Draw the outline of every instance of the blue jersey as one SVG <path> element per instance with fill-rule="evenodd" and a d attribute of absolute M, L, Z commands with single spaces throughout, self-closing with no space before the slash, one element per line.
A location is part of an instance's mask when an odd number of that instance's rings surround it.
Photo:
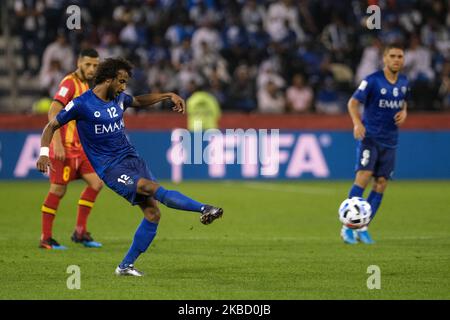
<path fill-rule="evenodd" d="M 366 77 L 361 83 L 354 93 L 352 97 L 364 104 L 364 110 L 362 118 L 362 122 L 366 129 L 366 137 L 372 139 L 382 146 L 393 148 L 397 146 L 398 136 L 398 129 L 394 119 L 395 114 L 401 110 L 409 96 L 409 83 L 405 75 L 399 75 L 395 84 L 390 83 L 386 78 L 383 71 L 381 70 Z"/>
<path fill-rule="evenodd" d="M 102 178 L 106 169 L 117 164 L 122 160 L 128 156 L 138 156 L 136 150 L 129 142 L 125 134 L 123 116 L 123 112 L 132 105 L 133 98 L 125 93 L 120 94 L 112 100 L 108 102 L 102 100 L 95 95 L 92 90 L 88 90 L 77 98 L 68 103 L 64 109 L 55 117 L 61 126 L 72 120 L 76 120 L 79 137 L 84 150 L 96 173 Z"/>

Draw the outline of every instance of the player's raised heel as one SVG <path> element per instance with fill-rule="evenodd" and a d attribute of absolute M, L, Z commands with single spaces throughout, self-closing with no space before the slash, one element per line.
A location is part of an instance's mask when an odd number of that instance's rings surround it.
<path fill-rule="evenodd" d="M 102 244 L 98 242 L 94 241 L 94 240 L 89 232 L 86 232 L 80 236 L 75 230 L 71 237 L 71 240 L 76 243 L 79 243 L 86 247 L 91 248 L 98 248 L 102 247 Z"/>
<path fill-rule="evenodd" d="M 115 270 L 115 274 L 119 276 L 135 276 L 140 277 L 144 275 L 144 274 L 136 269 L 135 269 L 133 264 L 131 264 L 127 266 L 123 268 L 122 269 L 119 265 Z"/>
<path fill-rule="evenodd" d="M 56 250 L 65 250 L 68 248 L 64 246 L 59 244 L 56 240 L 52 238 L 47 238 L 49 239 L 42 240 L 40 241 L 39 248 L 45 249 Z"/>
<path fill-rule="evenodd" d="M 221 208 L 205 205 L 204 209 L 200 217 L 200 221 L 201 223 L 206 225 L 211 224 L 214 220 L 219 218 L 222 217 L 223 213 L 223 209 Z"/>
<path fill-rule="evenodd" d="M 355 238 L 354 234 L 354 230 L 347 227 L 343 226 L 341 230 L 341 237 L 346 244 L 357 244 L 357 240 Z"/>

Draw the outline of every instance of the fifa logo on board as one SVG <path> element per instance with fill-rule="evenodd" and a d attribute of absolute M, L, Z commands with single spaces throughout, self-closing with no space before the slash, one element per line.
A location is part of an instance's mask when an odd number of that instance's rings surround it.
<path fill-rule="evenodd" d="M 192 164 L 196 165 L 207 164 L 209 178 L 226 178 L 227 165 L 239 165 L 242 177 L 247 178 L 270 177 L 274 178 L 279 176 L 282 169 L 287 178 L 297 178 L 305 174 L 311 174 L 315 177 L 327 177 L 330 173 L 322 149 L 331 145 L 331 138 L 325 134 L 318 137 L 311 133 L 304 133 L 298 136 L 291 133 L 280 133 L 278 129 L 245 129 L 227 129 L 223 132 L 217 129 L 201 130 L 190 132 L 185 129 L 174 129 L 171 138 L 172 144 L 167 153 L 167 160 L 171 164 L 172 180 L 178 183 L 182 178 L 182 166 Z"/>

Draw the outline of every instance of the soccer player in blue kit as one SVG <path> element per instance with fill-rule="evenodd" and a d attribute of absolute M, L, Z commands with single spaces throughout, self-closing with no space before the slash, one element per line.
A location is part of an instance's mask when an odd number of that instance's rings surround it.
<path fill-rule="evenodd" d="M 37 168 L 42 172 L 46 172 L 50 164 L 48 154 L 48 148 L 55 131 L 70 121 L 75 120 L 83 149 L 99 177 L 113 190 L 134 205 L 139 205 L 145 216 L 136 231 L 130 248 L 123 260 L 116 268 L 115 273 L 121 275 L 142 276 L 143 273 L 134 268 L 134 264 L 139 255 L 147 250 L 155 236 L 160 218 L 160 212 L 156 200 L 171 208 L 190 211 L 199 212 L 201 224 L 209 224 L 223 215 L 223 209 L 198 202 L 176 191 L 168 190 L 160 186 L 142 158 L 138 154 L 125 135 L 123 116 L 124 111 L 129 107 L 140 108 L 149 106 L 165 99 L 171 99 L 174 105 L 173 110 L 181 113 L 185 112 L 185 101 L 174 93 L 149 94 L 133 97 L 124 93 L 131 74 L 132 67 L 129 62 L 123 59 L 114 59 L 110 58 L 99 64 L 95 77 L 95 86 L 67 104 L 56 117 L 47 124 L 42 134 L 40 156 L 37 162 Z"/>
<path fill-rule="evenodd" d="M 399 74 L 404 62 L 404 51 L 400 46 L 392 44 L 385 47 L 383 54 L 384 68 L 366 77 L 361 83 L 348 102 L 348 109 L 354 126 L 353 131 L 355 139 L 359 140 L 357 150 L 356 176 L 348 197 L 362 197 L 364 192 L 372 177 L 374 178 L 372 189 L 367 199 L 372 208 L 371 222 L 372 221 L 381 203 L 388 181 L 392 177 L 394 169 L 399 127 L 405 122 L 407 115 L 407 102 L 409 91 L 409 85 L 406 76 Z M 355 230 L 342 226 L 341 236 L 345 243 L 355 244 L 359 241 L 366 244 L 374 243 L 368 231 L 368 226 Z M 359 104 L 365 105 L 361 121 L 359 110 Z"/>

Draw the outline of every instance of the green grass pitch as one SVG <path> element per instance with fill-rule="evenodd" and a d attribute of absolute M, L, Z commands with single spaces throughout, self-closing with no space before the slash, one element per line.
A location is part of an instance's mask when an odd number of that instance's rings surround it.
<path fill-rule="evenodd" d="M 106 188 L 99 196 L 90 218 L 88 226 L 94 237 L 105 246 L 100 249 L 88 249 L 69 242 L 76 218 L 76 203 L 83 186 L 81 182 L 72 183 L 60 206 L 54 226 L 54 237 L 70 249 L 66 251 L 49 251 L 38 249 L 41 216 L 40 207 L 48 189 L 48 182 L 0 182 L 1 207 L 0 224 L 0 299 L 253 299 L 450 299 L 450 181 L 393 181 L 389 186 L 378 214 L 371 227 L 371 234 L 377 244 L 370 246 L 360 244 L 352 246 L 343 244 L 339 237 L 340 224 L 337 215 L 337 209 L 350 187 L 351 181 L 336 182 L 324 181 L 302 182 L 184 182 L 179 185 L 163 183 L 166 187 L 178 190 L 198 200 L 222 206 L 225 211 L 223 218 L 208 226 L 201 225 L 196 213 L 178 211 L 162 207 L 162 217 L 157 236 L 148 251 L 137 260 L 136 267 L 147 275 L 142 278 L 120 277 L 114 276 L 114 269 L 128 249 L 135 230 L 142 217 L 140 211 Z M 66 285 L 68 265 L 79 265 L 81 272 L 81 289 L 69 290 Z M 370 265 L 379 266 L 381 273 L 381 288 L 369 290 L 367 286 Z"/>

